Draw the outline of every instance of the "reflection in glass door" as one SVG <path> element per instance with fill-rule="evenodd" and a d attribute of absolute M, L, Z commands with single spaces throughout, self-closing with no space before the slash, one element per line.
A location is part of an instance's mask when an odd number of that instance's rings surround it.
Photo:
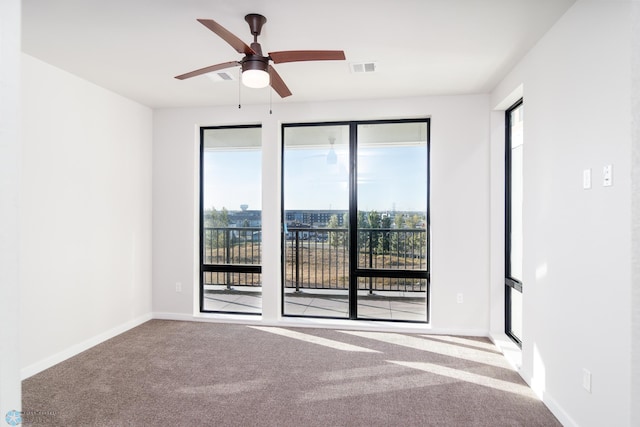
<path fill-rule="evenodd" d="M 429 219 L 428 215 L 428 119 L 411 120 L 283 125 L 283 315 L 428 322 Z"/>

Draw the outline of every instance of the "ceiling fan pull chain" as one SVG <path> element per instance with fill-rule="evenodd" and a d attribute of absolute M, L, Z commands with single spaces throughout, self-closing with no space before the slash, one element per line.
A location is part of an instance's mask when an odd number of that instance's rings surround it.
<path fill-rule="evenodd" d="M 241 85 L 242 87 L 241 80 L 241 69 L 240 67 L 238 82 L 238 108 L 241 109 Z"/>
<path fill-rule="evenodd" d="M 272 112 L 272 93 L 273 91 L 270 86 L 269 89 L 269 113 L 271 116 Z"/>

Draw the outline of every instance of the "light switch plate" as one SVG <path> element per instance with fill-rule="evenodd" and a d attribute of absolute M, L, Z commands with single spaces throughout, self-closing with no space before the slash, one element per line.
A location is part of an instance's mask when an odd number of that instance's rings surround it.
<path fill-rule="evenodd" d="M 603 169 L 603 186 L 607 187 L 613 185 L 613 168 L 611 164 L 607 165 L 605 165 Z"/>
<path fill-rule="evenodd" d="M 590 371 L 584 368 L 583 369 L 582 386 L 587 392 L 591 393 L 591 387 L 592 375 Z"/>
<path fill-rule="evenodd" d="M 591 169 L 590 168 L 588 169 L 584 169 L 583 172 L 583 189 L 590 189 L 592 185 L 591 173 Z"/>

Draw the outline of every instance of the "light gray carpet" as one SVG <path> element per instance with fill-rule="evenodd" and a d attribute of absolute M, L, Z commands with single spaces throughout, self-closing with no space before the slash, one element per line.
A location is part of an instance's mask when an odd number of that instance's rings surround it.
<path fill-rule="evenodd" d="M 556 426 L 560 424 L 486 339 L 399 334 L 346 332 L 322 329 L 259 329 L 240 325 L 152 320 L 32 377 L 23 382 L 23 409 L 25 425 L 95 426 L 442 426 Z"/>

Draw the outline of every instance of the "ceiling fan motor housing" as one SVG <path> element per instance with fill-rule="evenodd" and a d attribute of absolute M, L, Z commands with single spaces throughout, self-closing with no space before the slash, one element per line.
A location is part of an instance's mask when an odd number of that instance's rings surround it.
<path fill-rule="evenodd" d="M 258 70 L 267 72 L 268 66 L 268 57 L 264 57 L 257 55 L 246 55 L 242 61 L 242 72 L 250 70 Z"/>

